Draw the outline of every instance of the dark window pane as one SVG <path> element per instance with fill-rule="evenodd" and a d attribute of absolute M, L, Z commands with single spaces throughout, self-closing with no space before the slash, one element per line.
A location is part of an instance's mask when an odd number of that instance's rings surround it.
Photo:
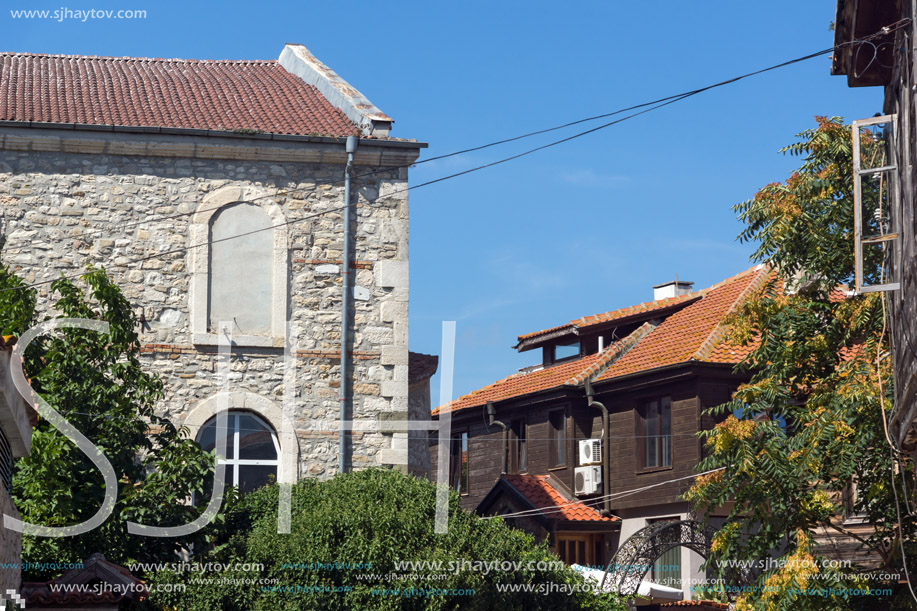
<path fill-rule="evenodd" d="M 549 414 L 550 428 L 550 455 L 554 466 L 564 466 L 566 463 L 566 419 L 563 411 L 554 411 Z"/>
<path fill-rule="evenodd" d="M 660 401 L 660 429 L 659 433 L 662 435 L 671 435 L 671 401 L 667 398 Z"/>
<path fill-rule="evenodd" d="M 462 493 L 462 472 L 463 446 L 461 437 L 456 437 L 451 439 L 450 456 L 450 484 L 452 488 L 458 492 Z"/>
<path fill-rule="evenodd" d="M 657 437 L 654 435 L 648 435 L 645 439 L 645 449 L 646 447 L 645 463 L 646 467 L 654 467 L 658 466 L 657 459 Z"/>
<path fill-rule="evenodd" d="M 277 466 L 245 465 L 239 465 L 239 488 L 241 493 L 247 493 L 255 490 L 267 484 L 270 476 L 276 481 L 277 470 Z"/>
<path fill-rule="evenodd" d="M 201 428 L 197 438 L 204 452 L 209 452 L 215 449 L 216 418 L 212 418 Z M 226 418 L 227 427 L 226 440 L 226 458 L 234 458 L 233 433 L 235 425 L 234 421 L 236 416 L 229 414 Z"/>
<path fill-rule="evenodd" d="M 239 458 L 250 460 L 277 460 L 277 453 L 272 438 L 272 431 L 259 420 L 249 414 L 239 414 Z"/>
<path fill-rule="evenodd" d="M 671 445 L 672 441 L 671 432 L 671 403 L 669 398 L 663 398 L 660 403 L 660 466 L 671 466 Z"/>
<path fill-rule="evenodd" d="M 574 343 L 558 345 L 555 346 L 555 361 L 580 355 L 580 342 L 574 342 Z"/>
<path fill-rule="evenodd" d="M 206 507 L 210 500 L 212 492 L 214 471 L 212 470 L 206 474 L 201 493 L 193 492 L 192 497 L 194 505 L 200 508 Z M 234 465 L 223 465 L 224 469 L 224 484 L 222 494 L 225 495 L 228 488 L 233 487 L 234 473 Z"/>
<path fill-rule="evenodd" d="M 526 440 L 526 426 L 524 421 L 520 422 L 519 431 L 520 436 L 519 441 L 520 446 L 519 451 L 520 471 L 524 472 L 527 471 L 527 463 Z"/>

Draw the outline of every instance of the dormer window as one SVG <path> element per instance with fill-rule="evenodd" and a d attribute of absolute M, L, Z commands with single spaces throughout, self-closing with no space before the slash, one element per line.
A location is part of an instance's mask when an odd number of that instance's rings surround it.
<path fill-rule="evenodd" d="M 581 356 L 581 345 L 579 340 L 563 342 L 544 347 L 544 356 L 543 361 L 545 365 L 558 361 L 575 358 Z"/>

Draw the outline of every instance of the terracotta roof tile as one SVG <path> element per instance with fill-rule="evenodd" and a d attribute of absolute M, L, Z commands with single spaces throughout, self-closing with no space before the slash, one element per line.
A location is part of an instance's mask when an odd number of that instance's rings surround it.
<path fill-rule="evenodd" d="M 341 137 L 357 134 L 356 126 L 322 96 L 317 89 L 285 70 L 276 60 L 243 61 L 130 58 L 0 53 L 0 120 L 147 127 L 189 128 L 221 131 L 249 130 L 268 133 Z"/>
<path fill-rule="evenodd" d="M 724 318 L 755 291 L 764 288 L 776 274 L 766 266 L 756 266 L 708 288 L 679 297 L 642 304 L 576 320 L 570 324 L 591 325 L 624 318 L 643 312 L 658 311 L 664 319 L 659 325 L 645 323 L 626 338 L 610 346 L 602 352 L 529 372 L 517 373 L 464 396 L 434 411 L 435 415 L 446 409 L 453 411 L 484 405 L 487 401 L 499 401 L 566 386 L 579 386 L 587 379 L 598 381 L 693 361 L 732 364 L 738 363 L 756 347 L 756 343 L 746 346 L 731 345 L 725 341 Z M 678 309 L 664 311 L 674 306 Z"/>
<path fill-rule="evenodd" d="M 436 409 L 433 413 L 437 414 L 443 411 L 453 411 L 483 405 L 489 401 L 497 401 L 564 386 L 576 386 L 582 384 L 586 378 L 592 378 L 635 346 L 637 342 L 651 332 L 655 327 L 649 323 L 645 323 L 625 338 L 611 345 L 601 352 L 571 361 L 559 363 L 538 370 L 514 374 L 481 389 L 465 395 L 446 405 Z"/>
<path fill-rule="evenodd" d="M 595 509 L 580 501 L 567 499 L 547 481 L 549 476 L 539 475 L 517 474 L 515 475 L 502 475 L 501 477 L 527 499 L 535 508 L 552 510 L 546 514 L 549 518 L 573 521 L 614 522 L 616 518 L 603 516 Z"/>
<path fill-rule="evenodd" d="M 723 319 L 754 290 L 763 286 L 773 274 L 768 267 L 755 267 L 704 290 L 702 298 L 668 317 L 646 338 L 624 357 L 606 370 L 597 380 L 606 380 L 638 372 L 691 361 L 737 363 L 750 347 L 723 347 L 724 328 Z"/>
<path fill-rule="evenodd" d="M 679 296 L 647 302 L 573 320 L 566 324 L 544 330 L 517 336 L 519 342 L 566 329 L 578 331 L 592 326 L 646 313 L 666 309 L 694 301 L 702 297 L 702 292 L 698 291 Z"/>

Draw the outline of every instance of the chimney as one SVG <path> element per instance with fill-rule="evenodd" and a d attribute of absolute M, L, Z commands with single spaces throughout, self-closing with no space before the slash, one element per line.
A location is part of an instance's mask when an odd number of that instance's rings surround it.
<path fill-rule="evenodd" d="M 653 286 L 654 294 L 654 300 L 659 300 L 684 295 L 692 292 L 693 282 L 682 281 L 676 280 Z"/>

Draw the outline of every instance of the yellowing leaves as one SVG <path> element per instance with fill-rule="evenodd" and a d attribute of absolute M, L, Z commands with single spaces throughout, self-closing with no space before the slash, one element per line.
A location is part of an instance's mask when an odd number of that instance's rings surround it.
<path fill-rule="evenodd" d="M 740 420 L 731 415 L 721 423 L 715 426 L 714 432 L 707 441 L 708 445 L 712 445 L 714 450 L 714 454 L 720 455 L 730 450 L 737 442 L 748 439 L 752 434 L 757 425 L 756 421 L 750 420 Z"/>
<path fill-rule="evenodd" d="M 809 539 L 802 530 L 797 530 L 797 547 L 793 554 L 786 557 L 786 563 L 781 566 L 767 579 L 761 597 L 761 601 L 767 603 L 771 600 L 786 596 L 787 590 L 792 589 L 805 590 L 819 571 L 816 561 L 809 551 Z"/>
<path fill-rule="evenodd" d="M 720 482 L 723 476 L 723 471 L 716 471 L 716 472 L 703 475 L 700 476 L 695 479 L 694 483 L 684 495 L 684 498 L 689 501 L 693 501 L 702 498 L 705 494 L 706 489 L 712 484 Z"/>
<path fill-rule="evenodd" d="M 739 526 L 738 522 L 729 522 L 721 529 L 714 534 L 711 544 L 711 551 L 716 552 L 723 550 L 731 539 L 735 538 L 739 530 Z"/>

